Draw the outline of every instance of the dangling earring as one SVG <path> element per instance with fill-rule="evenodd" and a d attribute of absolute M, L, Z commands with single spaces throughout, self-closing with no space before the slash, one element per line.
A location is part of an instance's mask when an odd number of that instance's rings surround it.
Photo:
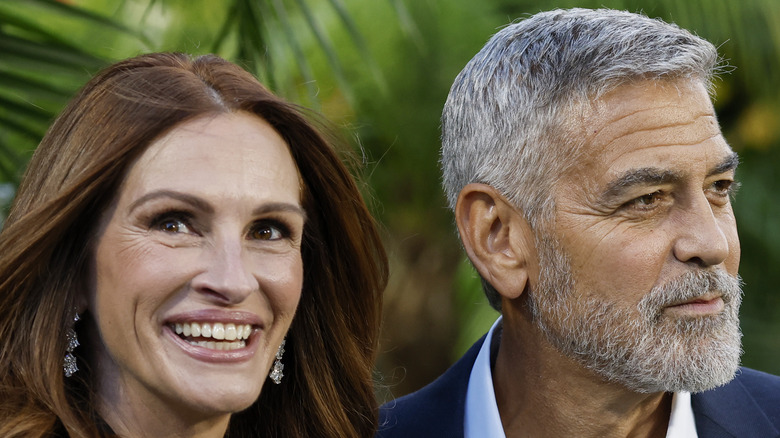
<path fill-rule="evenodd" d="M 80 318 L 78 313 L 75 313 L 72 326 L 68 330 L 66 334 L 66 338 L 68 345 L 66 349 L 63 366 L 65 376 L 70 377 L 78 371 L 77 361 L 75 356 L 72 354 L 76 347 L 80 346 L 75 329 L 74 331 L 75 324 Z"/>
<path fill-rule="evenodd" d="M 276 359 L 274 363 L 273 368 L 269 376 L 272 381 L 276 384 L 280 384 L 284 375 L 281 371 L 284 369 L 284 365 L 281 361 L 283 353 L 285 352 L 284 347 L 287 339 L 283 339 L 282 343 L 280 345 L 276 354 Z"/>

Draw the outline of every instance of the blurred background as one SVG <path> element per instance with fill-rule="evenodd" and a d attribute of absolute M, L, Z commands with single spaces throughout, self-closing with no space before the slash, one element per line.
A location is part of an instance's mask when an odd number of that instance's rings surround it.
<path fill-rule="evenodd" d="M 735 203 L 742 248 L 741 272 L 746 292 L 742 313 L 745 365 L 780 375 L 780 182 L 777 174 L 780 150 L 780 2 L 773 0 L 568 0 L 221 0 L 0 0 L 0 222 L 12 197 L 24 166 L 49 124 L 76 90 L 101 68 L 120 59 L 151 51 L 181 51 L 195 54 L 216 53 L 245 67 L 280 96 L 320 111 L 342 131 L 351 154 L 357 158 L 356 174 L 362 177 L 364 193 L 383 230 L 391 264 L 391 281 L 385 295 L 385 316 L 377 374 L 382 400 L 408 393 L 433 380 L 486 331 L 497 315 L 487 304 L 475 275 L 460 249 L 441 189 L 438 166 L 439 118 L 448 90 L 456 74 L 497 29 L 518 18 L 556 7 L 608 7 L 638 12 L 676 23 L 713 42 L 735 70 L 716 82 L 715 104 L 726 138 L 742 158 L 737 177 L 743 183 Z"/>

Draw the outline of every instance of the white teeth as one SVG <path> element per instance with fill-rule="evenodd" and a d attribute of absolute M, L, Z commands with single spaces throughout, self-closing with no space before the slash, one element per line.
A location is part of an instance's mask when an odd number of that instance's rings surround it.
<path fill-rule="evenodd" d="M 184 322 L 173 324 L 172 328 L 175 333 L 184 337 L 203 338 L 211 338 L 216 340 L 235 341 L 244 341 L 248 339 L 252 332 L 252 326 L 248 324 L 220 323 L 221 322 L 211 323 Z"/>
<path fill-rule="evenodd" d="M 225 339 L 225 329 L 223 324 L 221 323 L 215 323 L 213 327 L 212 328 L 212 337 L 215 339 L 221 340 Z"/>
<path fill-rule="evenodd" d="M 224 339 L 229 340 L 231 341 L 236 339 L 237 337 L 237 333 L 235 324 L 230 323 L 226 325 L 225 326 L 225 330 Z"/>

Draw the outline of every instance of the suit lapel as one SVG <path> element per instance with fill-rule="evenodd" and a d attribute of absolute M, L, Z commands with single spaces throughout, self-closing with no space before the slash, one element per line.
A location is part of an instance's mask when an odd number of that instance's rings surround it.
<path fill-rule="evenodd" d="M 439 378 L 417 392 L 387 403 L 380 408 L 380 423 L 377 438 L 393 438 L 397 437 L 410 438 L 448 437 L 459 438 L 464 437 L 464 425 L 465 401 L 470 373 L 477 355 L 484 340 L 484 336 L 472 346 L 466 354 Z"/>
<path fill-rule="evenodd" d="M 750 394 L 741 381 L 737 378 L 725 386 L 701 393 L 692 395 L 692 404 L 699 438 L 744 437 L 762 437 L 771 438 L 780 436 L 780 433 L 769 420 L 762 409 Z"/>

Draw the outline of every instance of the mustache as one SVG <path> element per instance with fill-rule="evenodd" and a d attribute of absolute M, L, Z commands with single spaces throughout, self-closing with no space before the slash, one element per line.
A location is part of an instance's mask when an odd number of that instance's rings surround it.
<path fill-rule="evenodd" d="M 720 269 L 718 270 L 702 270 L 690 271 L 663 284 L 655 287 L 644 297 L 639 301 L 638 308 L 642 314 L 657 319 L 662 311 L 666 307 L 695 299 L 707 294 L 721 297 L 726 308 L 738 308 L 741 303 L 743 293 L 742 288 L 742 279 L 738 276 L 733 276 Z"/>

